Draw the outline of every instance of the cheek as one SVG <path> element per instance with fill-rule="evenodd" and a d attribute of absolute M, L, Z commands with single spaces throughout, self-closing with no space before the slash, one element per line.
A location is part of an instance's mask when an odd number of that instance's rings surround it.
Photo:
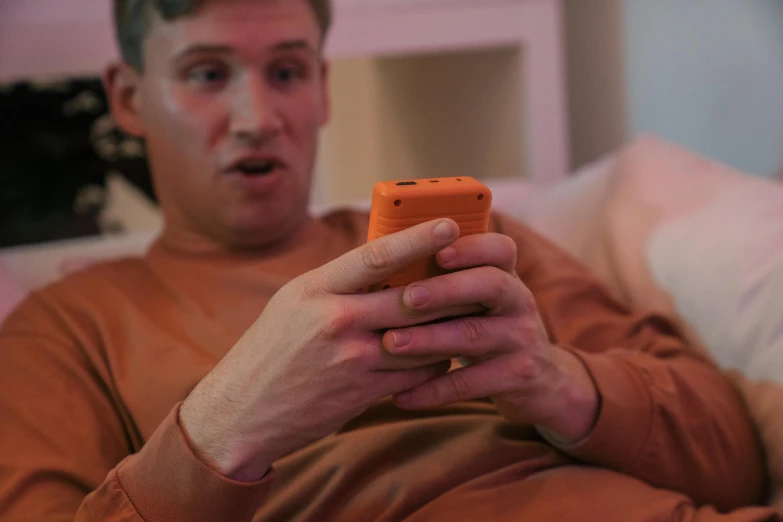
<path fill-rule="evenodd" d="M 177 150 L 194 159 L 213 147 L 220 138 L 225 119 L 221 104 L 213 100 L 206 100 L 170 85 L 164 85 L 149 98 L 157 102 L 146 108 L 145 120 L 152 122 L 149 136 L 170 151 Z"/>
<path fill-rule="evenodd" d="M 289 115 L 289 119 L 294 133 L 299 140 L 309 142 L 313 142 L 317 136 L 323 121 L 324 115 L 324 107 L 319 97 L 308 93 L 308 96 L 303 96 L 297 97 L 287 103 L 286 111 Z"/>

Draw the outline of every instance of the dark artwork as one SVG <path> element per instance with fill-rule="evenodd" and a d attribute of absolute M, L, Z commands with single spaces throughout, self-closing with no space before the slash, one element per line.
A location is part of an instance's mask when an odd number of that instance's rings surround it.
<path fill-rule="evenodd" d="M 0 86 L 0 248 L 98 234 L 100 230 L 99 218 L 106 201 L 105 188 L 109 172 L 118 172 L 154 199 L 146 162 L 143 141 L 125 135 L 119 130 L 108 112 L 105 94 L 98 79 L 86 78 L 55 82 L 27 82 Z"/>

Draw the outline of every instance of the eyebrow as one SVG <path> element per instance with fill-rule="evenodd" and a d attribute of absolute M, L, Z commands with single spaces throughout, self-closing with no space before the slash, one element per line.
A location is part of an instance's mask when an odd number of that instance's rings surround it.
<path fill-rule="evenodd" d="M 315 51 L 308 41 L 303 39 L 298 40 L 294 40 L 281 42 L 272 47 L 273 49 L 278 51 L 293 50 L 298 50 L 298 49 Z"/>
<path fill-rule="evenodd" d="M 233 52 L 233 47 L 226 45 L 197 44 L 187 48 L 178 54 L 174 60 L 178 61 L 190 55 L 205 53 L 220 54 L 228 54 Z M 272 46 L 272 51 L 306 50 L 315 53 L 315 50 L 307 40 L 301 39 L 297 40 L 283 41 Z"/>

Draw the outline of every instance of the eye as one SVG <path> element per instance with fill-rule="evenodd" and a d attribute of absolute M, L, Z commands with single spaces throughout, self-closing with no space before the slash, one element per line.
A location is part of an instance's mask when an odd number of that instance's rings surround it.
<path fill-rule="evenodd" d="M 305 67 L 292 63 L 284 63 L 272 66 L 269 73 L 271 83 L 276 86 L 283 88 L 286 88 L 306 79 L 307 75 L 307 71 Z"/>
<path fill-rule="evenodd" d="M 220 88 L 227 82 L 229 74 L 227 68 L 216 64 L 205 64 L 193 67 L 187 71 L 186 78 L 188 83 L 197 88 L 211 90 Z"/>

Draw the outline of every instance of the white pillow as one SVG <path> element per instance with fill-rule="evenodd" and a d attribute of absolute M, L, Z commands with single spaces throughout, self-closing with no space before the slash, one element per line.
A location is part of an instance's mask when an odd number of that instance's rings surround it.
<path fill-rule="evenodd" d="M 97 236 L 16 247 L 0 251 L 0 261 L 13 276 L 15 280 L 28 290 L 34 290 L 58 280 L 76 269 L 97 262 L 115 259 L 127 256 L 142 255 L 160 232 L 153 230 L 142 232 L 112 236 Z"/>
<path fill-rule="evenodd" d="M 715 361 L 729 372 L 743 394 L 760 431 L 766 450 L 775 488 L 774 499 L 777 508 L 783 512 L 783 187 L 747 183 L 727 188 L 708 204 L 693 213 L 666 223 L 651 235 L 647 247 L 651 268 L 656 280 L 672 294 L 677 313 L 698 333 Z"/>
<path fill-rule="evenodd" d="M 520 221 L 524 222 L 565 250 L 584 262 L 589 262 L 595 251 L 594 238 L 601 233 L 602 220 L 600 218 L 615 179 L 615 167 L 617 159 L 615 155 L 610 155 L 583 167 L 564 180 L 552 185 L 530 184 L 514 206 L 509 195 L 501 194 L 502 201 L 499 209 Z M 499 195 L 494 195 L 492 208 L 498 208 L 495 203 Z"/>

